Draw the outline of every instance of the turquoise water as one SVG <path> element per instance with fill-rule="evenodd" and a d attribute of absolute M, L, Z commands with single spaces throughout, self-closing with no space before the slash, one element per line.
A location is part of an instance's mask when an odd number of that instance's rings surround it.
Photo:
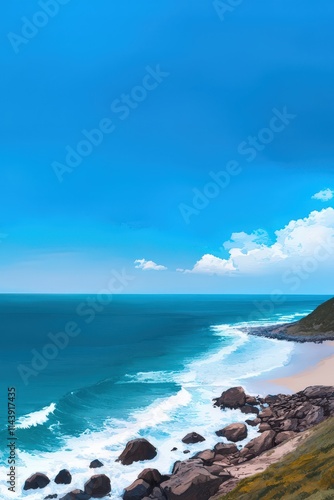
<path fill-rule="evenodd" d="M 160 452 L 158 464 L 167 469 L 177 456 L 170 456 L 171 445 L 194 427 L 206 433 L 208 443 L 213 442 L 216 426 L 222 424 L 222 415 L 212 408 L 211 399 L 225 388 L 239 383 L 247 386 L 247 379 L 288 363 L 295 344 L 247 336 L 239 329 L 246 324 L 257 324 L 293 321 L 308 313 L 329 297 L 311 296 L 287 296 L 278 306 L 265 296 L 155 295 L 120 295 L 112 297 L 44 295 L 1 295 L 0 300 L 0 319 L 3 331 L 0 368 L 1 374 L 2 398 L 6 398 L 7 386 L 15 386 L 17 391 L 18 439 L 22 472 L 34 472 L 41 459 L 46 472 L 61 464 L 75 467 L 78 479 L 85 476 L 84 463 L 96 455 L 112 465 L 115 489 L 112 498 L 119 498 L 119 493 L 137 471 L 136 466 L 125 469 L 113 463 L 126 442 L 133 437 L 144 436 L 154 440 Z M 67 338 L 68 345 L 54 346 L 54 336 L 69 326 L 79 334 Z M 5 443 L 5 415 L 1 413 L 0 443 Z M 51 487 L 47 492 L 64 492 Z M 33 500 L 41 496 L 29 496 Z"/>

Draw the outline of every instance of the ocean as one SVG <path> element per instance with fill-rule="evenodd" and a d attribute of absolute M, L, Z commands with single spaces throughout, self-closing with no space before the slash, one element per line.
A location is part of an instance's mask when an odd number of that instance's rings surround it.
<path fill-rule="evenodd" d="M 218 440 L 215 431 L 234 421 L 244 421 L 244 415 L 232 410 L 224 412 L 212 406 L 212 399 L 231 386 L 242 385 L 246 388 L 251 380 L 289 363 L 295 347 L 294 343 L 249 336 L 241 330 L 246 326 L 281 323 L 299 320 L 330 296 L 286 296 L 277 304 L 268 296 L 230 295 L 115 295 L 111 297 L 75 295 L 0 295 L 1 352 L 0 473 L 0 498 L 39 500 L 50 494 L 57 493 L 59 497 L 76 488 L 83 489 L 84 483 L 94 473 L 105 473 L 110 477 L 112 486 L 111 500 L 119 500 L 124 487 L 130 484 L 144 467 L 158 468 L 162 473 L 168 473 L 174 461 L 191 457 L 183 453 L 188 447 L 192 453 L 215 446 Z M 7 387 L 16 388 L 17 446 L 17 492 L 9 493 L 6 475 L 8 471 Z M 158 455 L 153 461 L 125 466 L 115 462 L 128 440 L 144 436 L 158 448 Z M 25 479 L 36 471 L 46 473 L 52 481 L 44 490 L 21 492 Z M 53 480 L 58 471 L 67 467 L 74 478 L 70 486 L 56 485 Z M 196 431 L 205 437 L 206 443 L 187 446 L 180 441 L 190 431 Z M 97 457 L 105 466 L 92 472 L 88 465 Z M 255 428 L 249 428 L 248 440 L 256 435 Z"/>

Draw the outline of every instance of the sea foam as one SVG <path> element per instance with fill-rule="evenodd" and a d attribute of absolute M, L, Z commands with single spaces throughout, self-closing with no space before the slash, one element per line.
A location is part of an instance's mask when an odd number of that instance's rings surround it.
<path fill-rule="evenodd" d="M 76 487 L 82 489 L 84 484 L 92 474 L 88 464 L 97 457 L 105 464 L 98 472 L 107 474 L 111 480 L 112 487 L 111 500 L 120 500 L 124 488 L 131 483 L 142 469 L 148 466 L 159 469 L 163 473 L 169 473 L 174 462 L 189 457 L 183 453 L 188 448 L 181 441 L 187 432 L 195 431 L 205 436 L 206 442 L 190 446 L 191 456 L 202 449 L 212 448 L 217 442 L 216 431 L 232 422 L 244 422 L 245 416 L 236 410 L 223 411 L 212 406 L 212 398 L 219 395 L 221 391 L 233 385 L 243 385 L 247 388 L 247 379 L 287 363 L 293 349 L 293 343 L 272 340 L 247 335 L 243 330 L 244 324 L 236 325 L 216 325 L 211 328 L 212 335 L 221 338 L 221 345 L 212 349 L 208 348 L 201 356 L 185 361 L 183 369 L 179 371 L 142 371 L 132 375 L 125 375 L 119 383 L 123 384 L 136 383 L 146 384 L 155 383 L 174 383 L 180 388 L 175 394 L 157 399 L 151 405 L 141 408 L 138 400 L 138 409 L 133 411 L 126 420 L 107 418 L 99 431 L 87 430 L 77 437 L 64 437 L 64 445 L 62 451 L 30 453 L 19 451 L 20 467 L 19 488 L 17 500 L 27 497 L 20 493 L 25 478 L 37 471 L 46 473 L 52 480 L 61 468 L 69 468 L 73 476 L 72 486 L 55 485 L 53 481 L 43 490 L 43 497 L 56 492 L 60 497 Z M 126 467 L 115 461 L 128 441 L 140 437 L 145 437 L 158 449 L 158 456 L 150 462 L 132 464 Z M 50 414 L 57 407 L 53 403 L 41 410 L 21 417 L 19 424 L 22 429 L 46 423 Z M 0 496 L 7 499 L 6 482 L 0 481 Z M 256 428 L 249 427 L 249 436 L 241 445 L 256 436 Z M 29 500 L 40 500 L 41 492 L 30 492 Z M 2 478 L 6 469 L 1 468 Z M 176 451 L 171 451 L 176 446 Z"/>
<path fill-rule="evenodd" d="M 19 418 L 16 427 L 19 429 L 27 429 L 31 427 L 34 427 L 38 425 L 43 425 L 48 421 L 50 414 L 53 414 L 56 408 L 56 403 L 51 403 L 51 404 L 38 411 L 30 413 Z"/>

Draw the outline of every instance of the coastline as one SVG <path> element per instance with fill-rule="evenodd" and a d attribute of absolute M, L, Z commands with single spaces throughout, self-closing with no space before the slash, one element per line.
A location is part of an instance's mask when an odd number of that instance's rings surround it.
<path fill-rule="evenodd" d="M 269 394 L 285 393 L 290 394 L 300 391 L 311 385 L 334 385 L 334 341 L 326 341 L 322 343 L 311 342 L 303 343 L 296 342 L 294 346 L 294 350 L 289 361 L 286 365 L 265 373 L 259 376 L 244 382 L 245 387 L 252 393 L 258 393 L 262 396 Z"/>
<path fill-rule="evenodd" d="M 200 384 L 197 379 L 184 377 L 178 382 L 185 385 L 178 393 L 162 400 L 157 408 L 154 401 L 140 417 L 145 417 L 144 422 L 150 422 L 148 435 L 146 428 L 135 425 L 120 430 L 121 440 L 114 441 L 114 428 L 111 433 L 101 433 L 95 436 L 102 445 L 99 451 L 92 449 L 90 437 L 78 440 L 73 439 L 66 450 L 61 450 L 52 456 L 53 465 L 46 470 L 33 462 L 28 464 L 31 469 L 27 475 L 41 469 L 53 478 L 64 465 L 70 465 L 73 478 L 72 488 L 81 487 L 89 478 L 93 471 L 87 471 L 89 462 L 98 457 L 106 465 L 100 472 L 106 472 L 113 484 L 112 498 L 122 499 L 123 487 L 131 483 L 144 468 L 136 463 L 125 468 L 120 463 L 115 463 L 116 453 L 121 442 L 125 444 L 129 440 L 144 436 L 149 437 L 159 452 L 157 457 L 147 463 L 147 467 L 153 467 L 166 474 L 172 470 L 169 462 L 182 461 L 206 449 L 214 449 L 217 443 L 216 430 L 233 423 L 243 423 L 247 417 L 237 409 L 222 413 L 212 406 L 210 395 L 211 389 L 215 390 L 214 396 L 218 396 L 222 389 L 215 385 L 219 380 L 232 387 L 225 371 L 225 376 L 214 377 L 206 389 L 202 383 L 204 397 L 197 402 L 196 398 L 191 399 L 192 394 Z M 315 381 L 314 372 L 318 365 L 331 359 L 334 366 L 334 341 L 327 341 L 322 343 L 312 342 L 304 343 L 274 339 L 258 338 L 253 350 L 244 350 L 244 363 L 256 361 L 255 365 L 251 363 L 252 372 L 246 370 L 235 385 L 242 385 L 249 395 L 256 394 L 264 397 L 269 394 L 291 394 L 313 384 L 334 385 L 334 375 L 332 381 L 321 378 L 321 382 Z M 195 367 L 200 376 L 200 382 L 207 382 L 207 375 L 212 373 L 212 366 L 224 366 L 224 357 L 221 353 L 230 354 L 230 345 L 223 345 L 219 352 L 211 352 L 203 358 L 197 358 L 190 363 L 186 375 Z M 187 429 L 174 430 L 171 403 L 178 404 L 178 413 L 187 408 L 187 400 L 190 406 L 186 417 L 196 411 L 196 403 L 201 411 L 199 419 L 187 425 Z M 190 447 L 191 455 L 187 455 L 189 447 L 181 444 L 184 434 L 195 430 L 205 437 L 205 444 L 197 443 Z M 252 425 L 248 430 L 247 442 L 260 436 Z M 65 488 L 52 485 L 47 493 L 62 493 Z M 168 427 L 169 435 L 164 428 L 161 434 L 156 429 L 159 425 Z M 155 371 L 147 373 L 147 380 L 151 380 L 155 375 Z M 288 353 L 283 361 L 282 355 L 289 343 Z M 298 379 L 300 384 L 296 390 L 292 383 Z M 104 455 L 104 444 L 108 444 L 108 453 Z M 260 370 L 260 366 L 263 371 L 261 375 L 253 375 Z M 285 365 L 271 369 L 284 361 Z M 161 423 L 155 420 L 162 415 Z M 70 455 L 75 451 L 75 459 Z M 175 444 L 178 449 L 173 451 Z M 321 370 L 321 377 L 325 376 Z"/>
<path fill-rule="evenodd" d="M 332 354 L 319 361 L 314 365 L 302 371 L 291 376 L 271 380 L 271 382 L 280 386 L 288 387 L 291 391 L 297 392 L 311 385 L 323 385 L 327 386 L 334 385 L 334 355 Z M 334 342 L 330 342 L 332 350 L 334 348 Z"/>

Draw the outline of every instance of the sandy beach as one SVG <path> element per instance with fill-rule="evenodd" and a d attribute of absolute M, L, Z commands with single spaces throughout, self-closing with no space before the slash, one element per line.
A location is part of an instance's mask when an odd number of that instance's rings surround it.
<path fill-rule="evenodd" d="M 302 390 L 306 387 L 312 385 L 334 385 L 334 354 L 322 360 L 315 365 L 299 373 L 297 373 L 291 376 L 275 379 L 270 382 L 276 384 L 281 387 L 284 386 L 295 392 Z M 331 345 L 334 345 L 332 341 Z"/>
<path fill-rule="evenodd" d="M 253 379 L 248 380 L 245 384 L 248 391 L 261 395 L 283 393 L 287 394 L 300 391 L 311 385 L 334 385 L 334 341 L 327 341 L 322 343 L 295 343 L 293 352 L 289 361 L 286 365 L 273 370 Z M 277 347 L 279 347 L 281 341 L 278 341 Z"/>

